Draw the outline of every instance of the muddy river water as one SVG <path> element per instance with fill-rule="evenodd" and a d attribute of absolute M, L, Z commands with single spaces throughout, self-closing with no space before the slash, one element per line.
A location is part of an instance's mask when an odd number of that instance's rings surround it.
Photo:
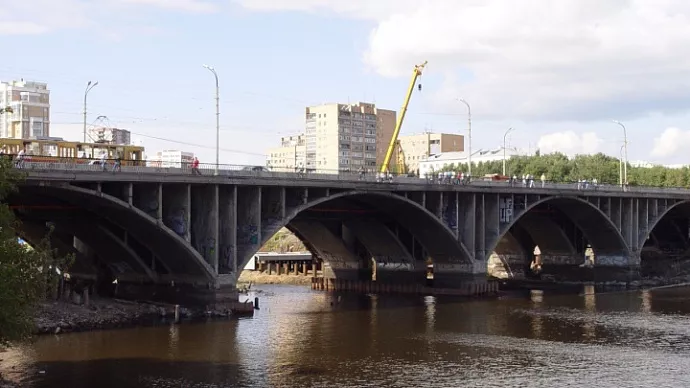
<path fill-rule="evenodd" d="M 498 300 L 462 300 L 431 297 L 401 297 L 377 295 L 333 295 L 294 286 L 263 286 L 258 294 L 261 308 L 253 318 L 198 324 L 166 325 L 155 327 L 49 336 L 0 354 L 2 374 L 33 388 L 54 387 L 475 387 L 690 387 L 690 287 L 600 294 L 585 288 L 581 294 L 553 294 L 534 291 L 502 297 Z"/>

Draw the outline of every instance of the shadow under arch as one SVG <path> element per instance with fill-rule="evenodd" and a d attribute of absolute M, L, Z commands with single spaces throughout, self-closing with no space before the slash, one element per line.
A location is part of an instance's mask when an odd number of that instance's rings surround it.
<path fill-rule="evenodd" d="M 680 201 L 670 206 L 657 216 L 656 219 L 649 224 L 645 234 L 641 235 L 638 241 L 639 243 L 637 247 L 636 247 L 638 251 L 641 251 L 648 239 L 654 235 L 655 228 L 664 221 L 668 220 L 670 216 L 679 213 L 685 217 L 690 218 L 690 200 L 683 200 L 685 201 Z"/>
<path fill-rule="evenodd" d="M 469 252 L 456 235 L 443 221 L 421 205 L 407 198 L 393 193 L 387 192 L 353 190 L 335 194 L 317 199 L 288 210 L 285 217 L 280 224 L 270 230 L 262 231 L 261 247 L 282 227 L 289 227 L 290 223 L 306 210 L 340 200 L 338 204 L 347 206 L 348 201 L 353 201 L 352 208 L 364 205 L 385 214 L 412 234 L 424 248 L 428 255 L 437 263 L 467 264 L 472 262 Z M 250 260 L 254 252 L 246 252 L 242 258 L 241 269 Z M 316 250 L 318 242 L 302 240 L 309 246 Z"/>
<path fill-rule="evenodd" d="M 184 239 L 175 233 L 162 223 L 154 219 L 141 210 L 120 199 L 104 193 L 89 189 L 67 185 L 51 186 L 21 185 L 19 194 L 26 193 L 43 197 L 53 197 L 78 208 L 82 208 L 108 220 L 124 229 L 156 255 L 174 275 L 183 275 L 188 279 L 193 279 L 195 283 L 213 284 L 215 280 L 214 271 L 198 252 L 191 247 Z"/>
<path fill-rule="evenodd" d="M 590 244 L 596 255 L 603 255 L 628 256 L 631 252 L 630 248 L 612 221 L 598 208 L 593 204 L 578 197 L 562 196 L 554 196 L 541 199 L 531 204 L 521 211 L 507 224 L 501 227 L 498 239 L 488 252 L 493 252 L 502 236 L 525 217 L 530 217 L 529 214 L 538 207 L 546 205 L 554 207 L 562 213 L 579 229 Z M 540 246 L 543 255 L 545 249 Z"/>

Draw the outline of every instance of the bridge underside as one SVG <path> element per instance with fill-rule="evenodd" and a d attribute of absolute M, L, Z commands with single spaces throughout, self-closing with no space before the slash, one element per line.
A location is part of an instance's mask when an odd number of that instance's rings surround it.
<path fill-rule="evenodd" d="M 326 277 L 409 284 L 426 281 L 427 264 L 432 262 L 435 286 L 459 287 L 469 282 L 486 282 L 487 274 L 502 277 L 525 278 L 537 264 L 540 273 L 563 279 L 585 279 L 580 267 L 590 246 L 595 269 L 602 276 L 620 277 L 638 270 L 647 229 L 668 228 L 661 220 L 674 203 L 668 201 L 646 202 L 643 206 L 629 198 L 590 198 L 519 194 L 485 193 L 431 190 L 427 191 L 390 191 L 390 184 L 380 190 L 269 185 L 255 186 L 251 181 L 222 184 L 156 183 L 134 181 L 114 182 L 63 182 L 31 180 L 10 201 L 25 226 L 22 232 L 32 241 L 40 240 L 48 225 L 54 226 L 53 243 L 61 252 L 78 254 L 78 265 L 72 270 L 84 278 L 117 279 L 117 295 L 189 303 L 214 303 L 237 298 L 235 287 L 240 271 L 264 243 L 285 226 L 302 239 L 316 257 L 324 262 Z M 644 224 L 632 224 L 635 219 L 645 220 Z"/>

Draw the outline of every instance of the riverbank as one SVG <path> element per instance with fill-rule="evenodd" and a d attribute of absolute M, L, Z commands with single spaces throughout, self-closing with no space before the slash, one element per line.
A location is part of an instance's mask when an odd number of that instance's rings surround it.
<path fill-rule="evenodd" d="M 95 298 L 90 301 L 89 306 L 80 305 L 64 301 L 47 301 L 40 304 L 37 308 L 35 322 L 35 334 L 52 334 L 142 326 L 173 323 L 175 318 L 175 306 L 159 304 L 134 302 L 114 299 Z M 228 311 L 194 311 L 180 307 L 179 311 L 180 321 L 191 321 L 201 319 L 224 319 L 233 315 Z"/>
<path fill-rule="evenodd" d="M 253 283 L 254 284 L 266 284 L 289 285 L 311 286 L 312 276 L 296 275 L 289 274 L 289 275 L 271 275 L 261 272 L 244 270 L 240 275 L 238 283 L 243 284 Z"/>

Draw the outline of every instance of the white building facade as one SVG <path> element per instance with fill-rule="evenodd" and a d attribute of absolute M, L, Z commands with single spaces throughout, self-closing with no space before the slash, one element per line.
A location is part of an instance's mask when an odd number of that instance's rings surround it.
<path fill-rule="evenodd" d="M 172 168 L 186 168 L 190 166 L 194 158 L 194 153 L 177 150 L 165 150 L 157 152 L 153 158 L 147 161 L 147 166 L 153 167 Z"/>
<path fill-rule="evenodd" d="M 425 160 L 419 162 L 419 176 L 423 177 L 426 175 L 436 173 L 444 168 L 452 165 L 457 166 L 467 164 L 469 160 L 467 152 L 448 152 L 430 156 Z M 501 147 L 493 150 L 481 149 L 473 151 L 471 159 L 473 165 L 484 162 L 502 161 L 504 157 L 504 149 Z M 513 148 L 505 148 L 505 157 L 508 161 L 511 157 L 534 155 L 532 153 Z M 501 173 L 501 171 L 496 171 L 496 173 Z"/>

